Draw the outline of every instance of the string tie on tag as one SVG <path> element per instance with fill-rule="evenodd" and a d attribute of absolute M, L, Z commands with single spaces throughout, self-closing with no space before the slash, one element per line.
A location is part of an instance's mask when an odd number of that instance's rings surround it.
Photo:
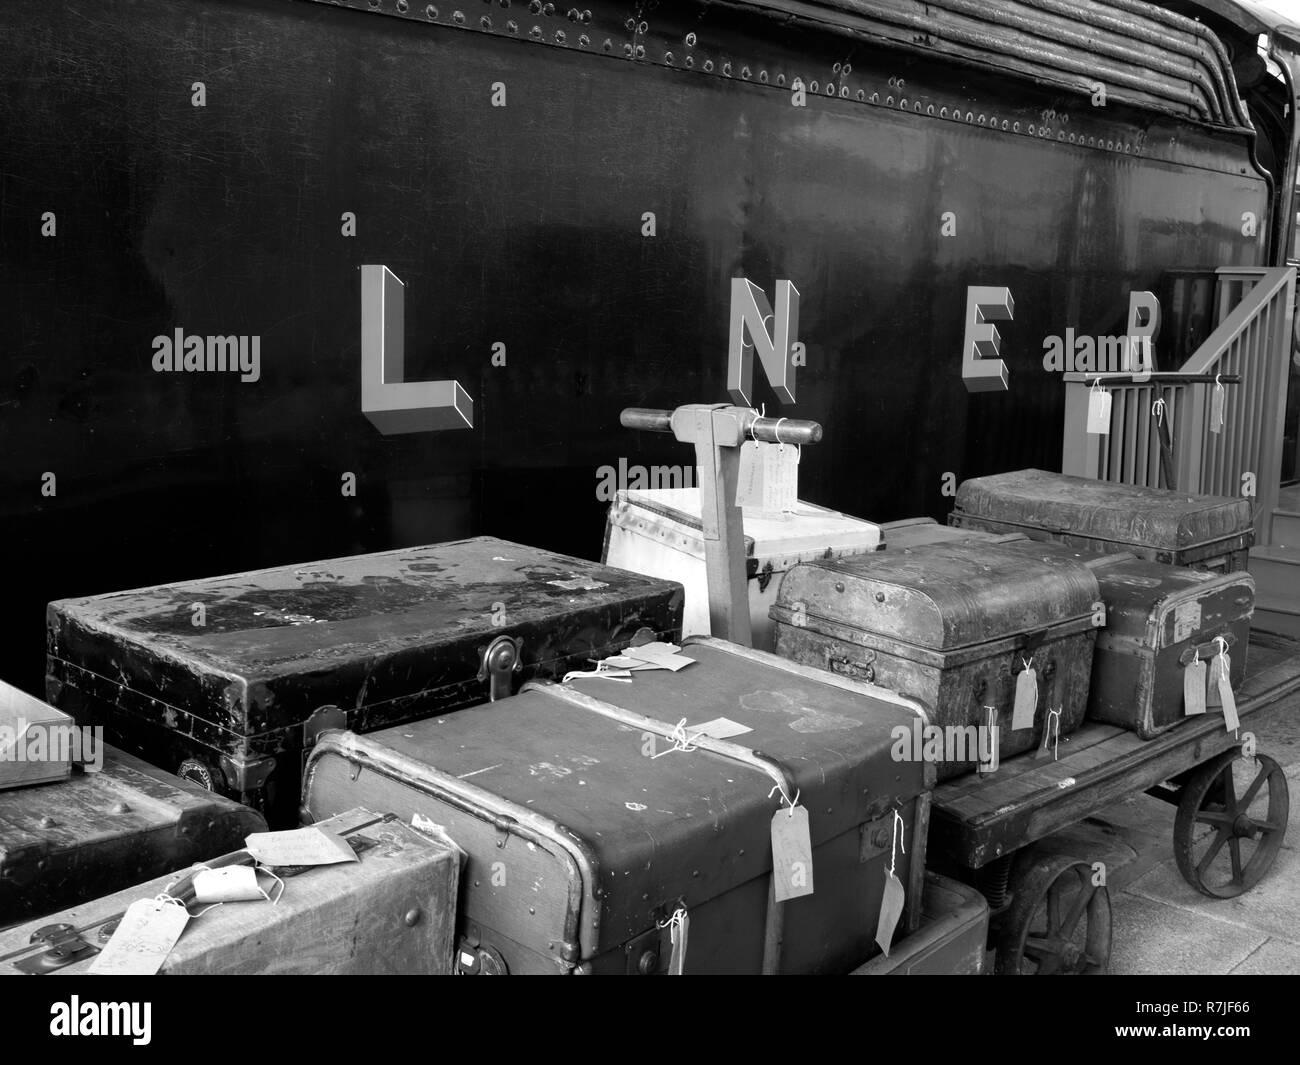
<path fill-rule="evenodd" d="M 1215 637 L 1215 642 L 1220 656 L 1227 653 L 1228 649 L 1228 645 L 1226 639 L 1221 635 Z"/>
<path fill-rule="evenodd" d="M 777 424 L 774 428 L 774 436 L 779 447 L 783 450 L 785 445 L 780 436 L 780 428 L 782 423 L 786 420 L 789 420 L 785 417 L 782 417 L 777 420 Z"/>
<path fill-rule="evenodd" d="M 667 918 L 656 922 L 656 927 L 660 929 L 669 928 L 675 930 L 680 927 L 684 918 L 686 917 L 687 911 L 684 905 L 679 902 L 671 915 Z"/>
<path fill-rule="evenodd" d="M 667 738 L 673 741 L 673 747 L 652 756 L 652 760 L 675 751 L 690 752 L 698 749 L 695 742 L 706 733 L 698 732 L 689 737 L 685 728 L 687 718 L 682 718 L 676 725 Z"/>
<path fill-rule="evenodd" d="M 892 812 L 894 818 L 891 835 L 891 859 L 889 873 L 892 878 L 895 874 L 897 852 L 901 850 L 905 855 L 905 824 L 897 809 Z"/>
<path fill-rule="evenodd" d="M 796 790 L 793 802 L 789 797 L 783 784 L 778 784 L 769 791 L 769 799 L 779 791 L 782 799 L 789 808 L 788 816 L 793 816 L 794 808 L 798 805 L 798 801 L 801 794 L 801 790 L 797 789 Z"/>
<path fill-rule="evenodd" d="M 1165 408 L 1165 400 L 1161 397 L 1156 399 L 1152 406 L 1152 415 L 1156 417 L 1158 424 L 1162 424 Z"/>
<path fill-rule="evenodd" d="M 1053 753 L 1054 761 L 1059 759 L 1059 727 L 1062 708 L 1048 711 L 1048 729 L 1052 730 L 1053 740 Z"/>

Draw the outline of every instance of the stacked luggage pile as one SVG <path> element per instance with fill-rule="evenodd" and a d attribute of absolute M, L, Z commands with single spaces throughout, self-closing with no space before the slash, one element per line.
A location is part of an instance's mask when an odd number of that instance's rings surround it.
<path fill-rule="evenodd" d="M 602 566 L 489 537 L 51 604 L 47 698 L 133 753 L 260 810 L 277 831 L 319 824 L 350 848 L 340 864 L 259 863 L 215 836 L 158 880 L 90 903 L 29 883 L 30 914 L 75 906 L 0 933 L 0 955 L 31 971 L 84 971 L 106 947 L 88 928 L 118 928 L 140 898 L 196 899 L 185 861 L 238 868 L 270 899 L 260 868 L 277 875 L 282 905 L 242 902 L 204 914 L 159 966 L 173 972 L 273 971 L 284 959 L 244 957 L 229 944 L 355 926 L 368 892 L 393 896 L 387 918 L 349 938 L 320 933 L 311 971 L 610 973 L 807 972 L 892 971 L 981 970 L 989 908 L 965 886 L 927 872 L 927 833 L 935 781 L 991 772 L 1015 758 L 1049 757 L 1087 717 L 1152 737 L 1183 722 L 1186 665 L 1229 661 L 1230 684 L 1241 683 L 1254 590 L 1243 568 L 1251 530 L 1247 503 L 1141 491 L 1032 471 L 966 482 L 948 528 L 923 519 L 881 527 L 803 504 L 779 522 L 745 519 L 755 648 L 708 637 L 698 493 L 621 493 L 610 512 Z M 899 757 L 899 742 L 932 727 L 988 729 L 991 747 Z M 954 950 L 942 951 L 932 929 L 944 908 Z M 165 872 L 141 866 L 137 883 Z"/>

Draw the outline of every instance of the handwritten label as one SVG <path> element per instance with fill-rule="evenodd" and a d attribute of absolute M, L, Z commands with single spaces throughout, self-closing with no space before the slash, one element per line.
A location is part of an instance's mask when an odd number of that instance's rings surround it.
<path fill-rule="evenodd" d="M 344 839 L 316 825 L 301 829 L 273 832 L 253 833 L 246 837 L 245 846 L 259 863 L 272 866 L 314 866 L 359 861 L 356 854 Z"/>
<path fill-rule="evenodd" d="M 109 941 L 90 966 L 89 973 L 97 975 L 155 975 L 162 967 L 189 921 L 189 915 L 184 906 L 176 902 L 166 902 L 155 899 L 144 899 L 133 903 L 128 907 Z"/>
<path fill-rule="evenodd" d="M 793 809 L 783 808 L 774 813 L 771 829 L 775 899 L 780 902 L 810 894 L 814 892 L 812 850 L 807 808 L 797 805 Z"/>

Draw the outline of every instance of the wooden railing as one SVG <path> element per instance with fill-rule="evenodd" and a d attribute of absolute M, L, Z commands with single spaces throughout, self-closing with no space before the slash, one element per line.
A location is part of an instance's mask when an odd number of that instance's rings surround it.
<path fill-rule="evenodd" d="M 1256 495 L 1256 543 L 1268 544 L 1279 486 L 1296 280 L 1294 268 L 1225 268 L 1217 271 L 1217 327 L 1177 372 L 1134 375 L 1068 373 L 1063 448 L 1063 472 L 1123 483 L 1218 495 L 1240 496 L 1251 473 Z M 1099 378 L 1113 398 L 1109 435 L 1087 434 L 1088 393 Z M 1223 427 L 1217 434 L 1209 430 L 1211 400 L 1216 378 L 1226 385 Z M 1161 414 L 1152 413 L 1157 399 L 1165 400 Z"/>

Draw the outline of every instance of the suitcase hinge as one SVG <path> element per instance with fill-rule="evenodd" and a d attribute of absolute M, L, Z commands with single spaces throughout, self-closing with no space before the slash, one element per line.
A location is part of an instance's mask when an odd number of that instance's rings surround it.
<path fill-rule="evenodd" d="M 72 924 L 61 923 L 43 926 L 32 933 L 29 942 L 33 945 L 44 945 L 45 949 L 41 953 L 14 963 L 15 968 L 26 974 L 37 975 L 53 972 L 99 953 L 101 948 L 88 942 Z"/>
<path fill-rule="evenodd" d="M 521 650 L 523 640 L 503 635 L 493 640 L 483 652 L 478 679 L 489 681 L 489 699 L 494 702 L 510 695 L 512 688 L 512 674 L 522 669 Z"/>

